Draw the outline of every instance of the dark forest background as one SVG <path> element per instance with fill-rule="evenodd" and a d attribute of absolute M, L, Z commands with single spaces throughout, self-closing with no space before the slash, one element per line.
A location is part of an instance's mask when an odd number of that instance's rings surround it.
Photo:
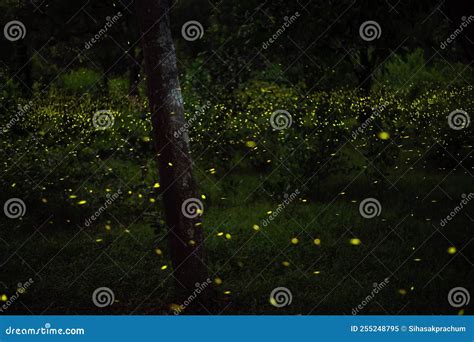
<path fill-rule="evenodd" d="M 469 314 L 465 306 L 453 306 L 447 297 L 452 288 L 472 286 L 472 203 L 461 204 L 473 191 L 473 133 L 470 121 L 474 107 L 474 8 L 466 1 L 329 0 L 325 1 L 182 0 L 170 2 L 170 23 L 187 124 L 174 135 L 177 140 L 188 131 L 200 220 L 205 271 L 211 282 L 205 296 L 197 296 L 183 306 L 194 292 L 178 285 L 186 274 L 176 274 L 169 217 L 162 212 L 167 189 L 156 166 L 160 155 L 153 146 L 160 137 L 151 125 L 153 108 L 148 80 L 168 58 L 155 58 L 157 70 L 144 62 L 142 20 L 132 0 L 96 1 L 0 0 L 0 24 L 18 20 L 25 26 L 25 37 L 12 41 L 0 36 L 0 203 L 20 198 L 26 209 L 21 217 L 0 216 L 0 304 L 9 302 L 8 314 L 150 314 L 202 313 L 227 314 L 350 314 L 365 301 L 359 314 Z M 97 307 L 90 298 L 98 287 L 111 288 L 115 299 L 106 307 Z M 359 205 L 366 198 L 376 199 L 381 207 L 373 219 L 362 216 Z M 361 24 L 374 20 L 381 28 L 377 39 L 362 39 Z M 276 305 L 271 291 L 278 287 L 289 289 L 292 300 L 287 306 Z M 198 39 L 187 39 L 182 27 L 192 20 L 203 26 Z M 286 114 L 286 127 L 278 130 L 270 121 L 276 111 Z M 93 115 L 101 111 L 108 115 L 105 129 L 98 129 Z M 375 286 L 389 279 L 375 297 L 368 299 Z M 191 239 L 182 243 L 192 249 L 197 242 Z M 30 278 L 35 282 L 25 290 L 21 286 Z"/>

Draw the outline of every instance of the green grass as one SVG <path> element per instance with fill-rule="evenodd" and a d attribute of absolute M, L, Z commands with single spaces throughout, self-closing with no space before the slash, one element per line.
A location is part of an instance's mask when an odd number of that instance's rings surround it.
<path fill-rule="evenodd" d="M 270 97 L 253 96 L 254 89 L 248 88 L 247 101 L 213 105 L 192 124 L 191 133 L 195 175 L 203 196 L 206 262 L 211 278 L 218 281 L 213 288 L 213 313 L 229 314 L 349 314 L 373 291 L 373 285 L 389 277 L 389 283 L 361 310 L 360 314 L 456 314 L 461 311 L 450 306 L 447 299 L 449 290 L 458 286 L 469 288 L 472 271 L 472 202 L 444 227 L 438 225 L 461 201 L 461 194 L 472 192 L 472 126 L 459 132 L 448 127 L 445 116 L 451 108 L 472 98 L 472 89 L 427 93 L 415 99 L 395 98 L 377 123 L 354 141 L 350 138 L 358 113 L 365 100 L 354 92 L 316 93 L 300 102 L 284 87 Z M 35 108 L 0 139 L 2 158 L 0 185 L 0 204 L 15 196 L 26 202 L 26 215 L 20 219 L 0 218 L 0 301 L 15 295 L 17 284 L 32 278 L 35 283 L 8 308 L 7 313 L 130 314 L 172 314 L 171 305 L 177 304 L 162 212 L 161 189 L 153 187 L 159 180 L 144 100 L 130 101 L 125 97 L 100 99 L 88 94 L 79 98 L 52 93 L 37 102 Z M 277 132 L 270 128 L 269 117 L 276 105 L 291 110 L 294 120 L 290 129 Z M 115 112 L 115 126 L 105 131 L 96 131 L 90 122 L 93 112 L 109 108 Z M 111 307 L 98 309 L 90 299 L 95 289 L 103 286 L 112 288 L 116 301 Z M 376 198 L 383 206 L 380 216 L 367 220 L 359 214 L 359 203 L 369 197 Z M 287 287 L 294 297 L 291 305 L 279 309 L 270 304 L 270 293 L 277 287 Z M 123 193 L 90 227 L 84 227 L 85 221 L 119 188 Z M 262 224 L 286 197 L 298 189 L 302 193 L 267 225 Z M 385 141 L 376 136 L 382 129 L 391 136 Z M 371 101 L 379 104 L 384 98 L 375 96 Z M 456 254 L 447 253 L 449 247 L 456 247 Z M 359 245 L 350 244 L 351 239 L 361 240 Z M 433 97 L 439 106 L 432 109 Z"/>
<path fill-rule="evenodd" d="M 348 314 L 371 293 L 374 285 L 389 277 L 389 284 L 362 310 L 361 314 L 412 313 L 456 314 L 459 310 L 448 307 L 447 294 L 452 287 L 466 285 L 472 276 L 467 251 L 472 224 L 468 216 L 468 207 L 438 233 L 439 221 L 459 203 L 458 193 L 469 186 L 469 177 L 459 172 L 446 177 L 442 175 L 414 174 L 397 184 L 398 190 L 387 191 L 385 185 L 370 184 L 362 174 L 348 187 L 349 182 L 342 179 L 330 180 L 319 201 L 302 194 L 265 227 L 261 224 L 269 210 L 275 210 L 282 198 L 271 198 L 258 184 L 258 177 L 241 173 L 229 174 L 225 183 L 217 183 L 218 177 L 202 179 L 201 184 L 207 188 L 204 220 L 207 262 L 212 278 L 220 278 L 223 283 L 214 287 L 218 311 L 223 314 Z M 106 213 L 100 219 L 100 224 L 81 231 L 74 223 L 67 225 L 46 222 L 35 231 L 20 224 L 2 228 L 2 260 L 9 259 L 2 267 L 2 281 L 9 287 L 3 291 L 10 296 L 17 282 L 23 282 L 32 277 L 35 282 L 9 309 L 8 313 L 66 313 L 70 314 L 107 313 L 171 313 L 169 306 L 174 303 L 173 282 L 164 229 L 158 230 L 141 218 L 133 224 L 121 224 L 122 217 L 116 212 Z M 373 219 L 363 219 L 358 211 L 359 201 L 372 193 L 382 204 L 382 215 Z M 113 288 L 117 302 L 109 308 L 97 309 L 91 302 L 92 291 L 101 286 Z M 292 304 L 283 308 L 274 308 L 269 301 L 269 296 L 274 287 L 285 286 L 294 294 Z M 444 191 L 435 190 L 422 200 L 438 182 Z M 452 255 L 447 253 L 449 246 L 455 246 L 459 252 Z M 360 238 L 360 246 L 349 243 L 352 238 Z M 163 256 L 156 255 L 155 248 L 163 250 Z M 299 238 L 297 245 L 290 242 L 293 237 Z M 316 237 L 321 240 L 320 246 L 313 244 Z M 259 231 L 252 229 L 255 224 L 261 226 Z M 105 229 L 106 224 L 110 225 L 110 231 Z M 170 266 L 162 271 L 163 264 Z"/>

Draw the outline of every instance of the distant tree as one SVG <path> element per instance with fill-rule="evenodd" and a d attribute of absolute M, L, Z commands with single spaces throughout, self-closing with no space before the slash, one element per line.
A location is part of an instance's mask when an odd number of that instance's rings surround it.
<path fill-rule="evenodd" d="M 186 200 L 198 197 L 194 180 L 192 174 L 192 161 L 190 157 L 187 133 L 182 131 L 185 124 L 183 100 L 179 82 L 176 56 L 171 34 L 169 14 L 170 10 L 170 0 L 136 0 L 136 10 L 140 28 L 146 75 L 153 129 L 153 134 L 158 160 L 161 183 L 164 189 L 163 196 L 166 222 L 169 229 L 169 240 L 175 279 L 177 283 L 178 293 L 185 298 L 193 292 L 197 283 L 203 283 L 207 278 L 207 269 L 203 261 L 203 228 L 199 224 L 201 220 L 199 216 L 193 218 L 183 215 L 182 206 Z M 201 302 L 206 301 L 207 293 L 199 296 L 196 300 Z"/>

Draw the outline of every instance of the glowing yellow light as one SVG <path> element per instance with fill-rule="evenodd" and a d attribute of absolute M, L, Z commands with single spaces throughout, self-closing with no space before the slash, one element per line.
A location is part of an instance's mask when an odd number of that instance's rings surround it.
<path fill-rule="evenodd" d="M 313 240 L 313 243 L 316 245 L 320 246 L 321 244 L 321 240 L 318 238 L 317 238 Z"/>
<path fill-rule="evenodd" d="M 259 231 L 260 229 L 261 228 L 257 225 L 255 223 L 252 227 L 255 231 Z"/>
<path fill-rule="evenodd" d="M 290 266 L 290 262 L 286 261 L 283 261 L 282 264 L 283 266 L 288 267 Z"/>
<path fill-rule="evenodd" d="M 291 239 L 291 243 L 295 245 L 299 243 L 299 242 L 298 238 L 295 237 Z"/>
<path fill-rule="evenodd" d="M 452 246 L 450 247 L 449 247 L 447 251 L 449 255 L 450 254 L 455 254 L 457 251 L 456 247 Z"/>
<path fill-rule="evenodd" d="M 256 143 L 253 141 L 247 141 L 245 144 L 247 147 L 252 148 L 256 146 Z"/>
<path fill-rule="evenodd" d="M 162 267 L 161 265 L 161 270 L 165 270 L 169 267 L 167 265 L 163 265 Z"/>
<path fill-rule="evenodd" d="M 221 278 L 217 277 L 214 279 L 214 283 L 217 285 L 221 285 L 223 281 L 222 280 Z"/>
<path fill-rule="evenodd" d="M 361 244 L 361 240 L 357 238 L 353 238 L 349 240 L 350 244 L 355 245 L 359 245 Z"/>
<path fill-rule="evenodd" d="M 86 200 L 82 200 L 77 203 L 79 205 L 83 205 L 87 203 L 87 201 Z"/>
<path fill-rule="evenodd" d="M 379 133 L 378 136 L 381 140 L 388 140 L 390 138 L 390 134 L 387 132 L 383 131 Z"/>
<path fill-rule="evenodd" d="M 169 309 L 172 311 L 181 312 L 182 310 L 181 306 L 177 304 L 173 303 L 171 305 L 170 303 Z"/>
<path fill-rule="evenodd" d="M 160 185 L 158 182 L 154 184 L 153 187 L 154 188 L 159 188 L 160 186 Z"/>

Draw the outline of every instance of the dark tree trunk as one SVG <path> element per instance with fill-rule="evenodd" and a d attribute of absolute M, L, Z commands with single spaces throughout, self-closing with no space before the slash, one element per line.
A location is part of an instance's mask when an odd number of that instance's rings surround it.
<path fill-rule="evenodd" d="M 198 198 L 195 184 L 192 174 L 192 162 L 190 157 L 187 133 L 175 134 L 185 125 L 183 101 L 179 81 L 175 50 L 171 35 L 169 15 L 170 5 L 170 0 L 135 0 L 136 10 L 142 36 L 142 43 L 147 81 L 148 93 L 152 118 L 153 132 L 158 159 L 160 178 L 164 189 L 163 196 L 166 222 L 169 229 L 169 238 L 172 262 L 178 293 L 182 298 L 186 298 L 195 291 L 196 283 L 204 283 L 207 278 L 207 269 L 203 261 L 203 234 L 200 217 L 188 218 L 183 215 L 181 207 L 184 201 L 191 198 Z M 193 304 L 198 301 L 204 304 L 208 299 L 209 290 L 199 295 Z"/>
<path fill-rule="evenodd" d="M 132 55 L 129 59 L 129 96 L 136 97 L 139 95 L 139 87 L 140 79 L 141 65 L 143 57 L 141 50 L 139 53 L 135 53 L 135 49 L 131 51 Z"/>
<path fill-rule="evenodd" d="M 363 96 L 369 98 L 371 89 L 373 82 L 373 72 L 374 66 L 373 61 L 369 57 L 369 53 L 368 48 L 365 47 L 360 49 L 359 55 L 360 57 L 360 62 L 359 69 L 358 73 L 359 87 Z M 366 121 L 372 114 L 372 109 L 368 103 L 364 108 L 359 114 L 358 120 L 360 124 Z"/>
<path fill-rule="evenodd" d="M 365 94 L 369 94 L 372 86 L 373 80 L 373 70 L 374 66 L 372 62 L 369 57 L 369 53 L 368 48 L 362 48 L 360 51 L 360 61 L 359 82 L 359 86 Z"/>

